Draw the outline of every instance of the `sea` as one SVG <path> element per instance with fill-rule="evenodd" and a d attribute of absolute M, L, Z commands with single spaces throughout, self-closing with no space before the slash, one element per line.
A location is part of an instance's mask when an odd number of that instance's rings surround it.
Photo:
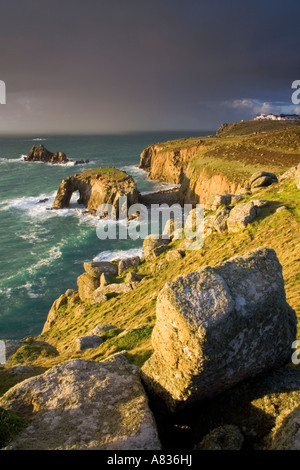
<path fill-rule="evenodd" d="M 77 203 L 78 195 L 74 192 L 69 208 L 52 211 L 50 209 L 61 181 L 67 177 L 94 168 L 112 166 L 124 170 L 135 179 L 139 191 L 144 192 L 168 188 L 169 184 L 147 179 L 147 173 L 138 168 L 141 151 L 151 144 L 175 139 L 207 135 L 211 132 L 184 132 L 157 132 L 99 135 L 0 136 L 0 339 L 21 339 L 27 336 L 40 334 L 48 313 L 54 300 L 71 287 L 76 289 L 76 278 L 83 273 L 83 262 L 94 260 L 111 260 L 136 255 L 143 256 L 142 240 L 100 240 L 96 234 L 97 218 L 83 213 L 85 208 Z M 24 157 L 32 147 L 42 144 L 52 152 L 59 151 L 64 152 L 70 160 L 89 160 L 89 163 L 75 166 L 71 163 L 63 165 L 54 165 L 37 162 L 25 162 Z"/>

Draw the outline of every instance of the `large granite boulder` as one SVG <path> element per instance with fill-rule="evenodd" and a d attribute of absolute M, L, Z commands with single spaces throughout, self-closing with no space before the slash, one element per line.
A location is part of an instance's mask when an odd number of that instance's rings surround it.
<path fill-rule="evenodd" d="M 229 232 L 237 232 L 243 229 L 257 217 L 259 210 L 257 206 L 254 201 L 250 201 L 250 202 L 237 205 L 231 210 L 226 220 L 227 226 Z"/>
<path fill-rule="evenodd" d="M 88 349 L 94 349 L 100 346 L 103 342 L 103 340 L 99 337 L 101 336 L 92 335 L 88 335 L 90 336 L 84 336 L 77 338 L 72 346 L 75 351 L 84 351 Z"/>
<path fill-rule="evenodd" d="M 42 375 L 26 380 L 12 388 L 0 398 L 0 406 L 28 419 L 28 424 L 25 430 L 19 433 L 8 445 L 8 450 L 100 450 L 157 450 L 161 448 L 154 419 L 148 405 L 148 401 L 139 377 L 139 372 L 136 366 L 129 365 L 123 356 L 117 356 L 104 362 L 73 360 L 55 366 Z"/>
<path fill-rule="evenodd" d="M 87 274 L 89 274 L 91 277 L 100 278 L 101 274 L 104 273 L 109 276 L 117 276 L 118 274 L 118 266 L 110 262 L 104 261 L 93 261 L 91 262 L 84 262 L 83 266 Z"/>
<path fill-rule="evenodd" d="M 125 271 L 130 268 L 132 268 L 138 266 L 140 263 L 140 257 L 138 256 L 134 256 L 132 257 L 126 258 L 119 261 L 118 266 L 118 272 L 119 276 Z"/>
<path fill-rule="evenodd" d="M 114 208 L 118 217 L 119 213 L 119 201 L 121 196 L 126 197 L 128 206 L 139 202 L 139 193 L 132 177 L 125 172 L 114 168 L 101 168 L 97 169 L 89 170 L 78 175 L 75 175 L 63 180 L 58 190 L 52 209 L 60 209 L 68 207 L 73 193 L 79 190 L 80 196 L 78 203 L 86 207 L 89 212 L 95 215 L 99 206 L 112 205 Z M 101 217 L 105 215 L 98 213 Z"/>
<path fill-rule="evenodd" d="M 251 189 L 261 188 L 262 187 L 266 187 L 274 183 L 278 183 L 278 180 L 276 175 L 272 173 L 263 171 L 258 171 L 252 175 L 249 181 L 249 182 Z"/>
<path fill-rule="evenodd" d="M 167 283 L 158 296 L 156 313 L 157 318 L 152 337 L 154 353 L 142 368 L 144 380 L 150 391 L 162 397 L 170 409 L 174 410 L 218 394 L 246 378 L 279 366 L 289 359 L 291 344 L 295 338 L 297 321 L 295 313 L 286 301 L 282 269 L 274 250 L 265 248 L 260 248 L 240 257 L 235 257 L 213 267 L 206 266 L 195 272 L 177 278 L 172 282 Z"/>

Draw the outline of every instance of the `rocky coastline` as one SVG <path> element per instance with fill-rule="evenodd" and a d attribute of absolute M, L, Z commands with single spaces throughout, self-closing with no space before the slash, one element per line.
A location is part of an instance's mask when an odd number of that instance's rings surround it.
<path fill-rule="evenodd" d="M 41 335 L 16 342 L 7 342 L 7 363 L 0 370 L 0 381 L 7 384 L 0 396 L 0 410 L 6 421 L 15 423 L 9 436 L 0 437 L 0 446 L 6 449 L 191 450 L 299 450 L 300 371 L 291 356 L 298 358 L 293 344 L 299 336 L 297 318 L 300 314 L 299 283 L 299 263 L 300 165 L 297 151 L 288 158 L 285 166 L 271 164 L 249 165 L 243 173 L 231 174 L 232 167 L 221 165 L 215 174 L 206 160 L 222 146 L 226 162 L 229 143 L 225 140 L 227 127 L 223 126 L 217 141 L 212 137 L 182 142 L 178 152 L 178 142 L 152 145 L 142 153 L 140 166 L 149 172 L 149 177 L 182 185 L 166 195 L 168 201 L 204 202 L 204 225 L 205 247 L 195 252 L 188 249 L 190 241 L 182 234 L 180 238 L 171 219 L 168 224 L 168 237 L 153 238 L 150 234 L 143 242 L 144 255 L 106 262 L 86 261 L 76 286 L 72 286 L 53 303 Z M 86 172 L 61 182 L 53 207 L 57 209 L 67 206 L 74 191 L 80 191 L 80 201 L 92 212 L 101 203 L 116 204 L 120 195 L 126 195 L 131 204 L 143 201 L 132 178 L 120 170 L 109 168 Z M 248 149 L 263 137 L 252 134 L 235 137 L 234 144 Z M 164 197 L 160 193 L 148 196 L 148 205 Z M 270 133 L 272 145 L 283 129 Z"/>

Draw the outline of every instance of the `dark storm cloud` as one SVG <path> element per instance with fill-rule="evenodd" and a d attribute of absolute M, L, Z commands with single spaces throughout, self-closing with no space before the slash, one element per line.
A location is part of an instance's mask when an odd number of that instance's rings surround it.
<path fill-rule="evenodd" d="M 0 22 L 0 78 L 7 84 L 7 104 L 0 107 L 0 125 L 3 131 L 49 132 L 53 131 L 96 132 L 148 129 L 189 129 L 214 128 L 224 121 L 247 118 L 262 109 L 274 110 L 289 109 L 275 103 L 290 104 L 292 80 L 299 79 L 299 22 L 300 4 L 295 0 L 226 1 L 160 0 L 109 0 L 76 0 L 11 0 L 2 4 Z"/>

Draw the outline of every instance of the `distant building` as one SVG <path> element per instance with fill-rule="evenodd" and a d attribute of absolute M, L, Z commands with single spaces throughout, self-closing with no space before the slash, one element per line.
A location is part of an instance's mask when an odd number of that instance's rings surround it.
<path fill-rule="evenodd" d="M 257 115 L 254 119 L 255 120 L 278 120 L 289 121 L 300 120 L 300 115 L 295 114 L 287 115 L 289 114 L 284 114 L 276 115 L 271 113 L 266 115 L 264 114 Z"/>

